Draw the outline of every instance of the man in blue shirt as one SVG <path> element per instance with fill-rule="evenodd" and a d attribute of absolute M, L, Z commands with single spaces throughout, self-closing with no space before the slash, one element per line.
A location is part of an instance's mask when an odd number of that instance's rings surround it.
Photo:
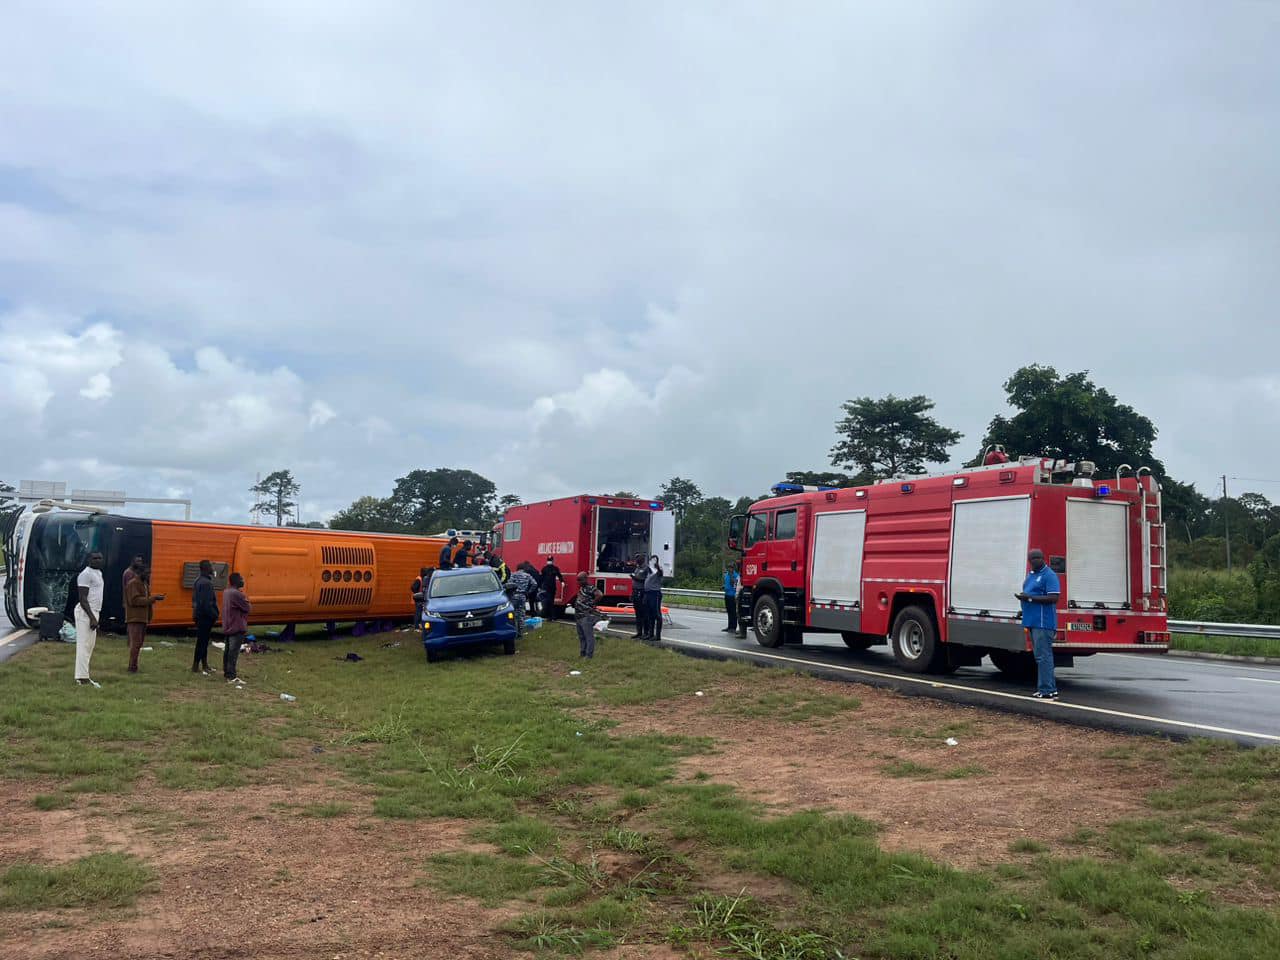
<path fill-rule="evenodd" d="M 1015 595 L 1022 605 L 1022 626 L 1030 631 L 1037 668 L 1037 689 L 1033 696 L 1038 699 L 1056 700 L 1058 696 L 1054 671 L 1053 644 L 1057 629 L 1056 606 L 1061 591 L 1057 576 L 1045 563 L 1043 552 L 1033 548 L 1027 556 L 1031 571 L 1026 578 L 1021 592 Z"/>
<path fill-rule="evenodd" d="M 736 562 L 731 562 L 724 575 L 723 586 L 726 610 L 728 618 L 728 626 L 721 632 L 736 632 L 738 627 L 737 606 L 737 594 L 741 581 Z"/>

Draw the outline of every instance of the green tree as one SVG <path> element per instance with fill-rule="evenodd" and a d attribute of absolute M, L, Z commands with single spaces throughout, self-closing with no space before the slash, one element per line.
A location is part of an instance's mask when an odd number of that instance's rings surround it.
<path fill-rule="evenodd" d="M 403 519 L 396 512 L 390 500 L 371 496 L 364 496 L 359 498 L 348 507 L 335 513 L 329 524 L 331 529 L 339 530 L 394 533 L 404 533 L 409 531 Z"/>
<path fill-rule="evenodd" d="M 1085 370 L 1061 377 L 1054 367 L 1035 364 L 1019 368 L 1003 385 L 1010 406 L 1019 411 L 1012 417 L 997 415 L 991 421 L 981 445 L 1002 444 L 1011 456 L 1030 455 L 1095 462 L 1101 475 L 1113 474 L 1120 465 L 1149 466 L 1160 478 L 1166 473 L 1151 449 L 1158 432 L 1152 421 L 1092 382 Z"/>
<path fill-rule="evenodd" d="M 305 523 L 301 523 L 296 521 L 290 521 L 285 524 L 286 527 L 313 529 L 326 529 L 328 525 L 319 521 L 310 521 Z"/>
<path fill-rule="evenodd" d="M 410 531 L 420 533 L 438 532 L 448 528 L 483 528 L 493 521 L 498 503 L 495 484 L 481 475 L 467 469 L 437 468 L 431 470 L 417 469 L 396 480 L 394 489 L 389 499 L 394 514 L 400 517 Z"/>
<path fill-rule="evenodd" d="M 844 417 L 836 423 L 836 432 L 840 438 L 831 450 L 832 466 L 847 468 L 857 467 L 860 474 L 870 480 L 923 472 L 926 463 L 943 463 L 950 457 L 947 448 L 960 441 L 962 434 L 941 425 L 929 413 L 935 404 L 923 395 L 903 398 L 890 395 L 878 400 L 868 397 L 857 398 L 843 404 Z"/>
<path fill-rule="evenodd" d="M 666 508 L 671 510 L 679 521 L 687 510 L 703 500 L 703 494 L 693 481 L 677 477 L 673 477 L 662 486 L 657 499 L 662 500 Z"/>
<path fill-rule="evenodd" d="M 787 482 L 808 485 L 840 487 L 850 487 L 862 485 L 872 482 L 873 478 L 861 473 L 854 475 L 832 471 L 791 471 L 786 473 L 785 478 Z"/>
<path fill-rule="evenodd" d="M 1171 478 L 1162 478 L 1161 483 L 1163 512 L 1168 540 L 1185 540 L 1187 544 L 1211 531 L 1212 503 L 1209 498 L 1198 492 L 1192 484 L 1183 484 Z"/>
<path fill-rule="evenodd" d="M 689 505 L 677 526 L 676 539 L 676 568 L 681 582 L 702 582 L 716 580 L 722 572 L 725 556 L 727 521 L 733 510 L 733 505 L 726 498 L 710 497 Z"/>
<path fill-rule="evenodd" d="M 283 526 L 287 514 L 297 505 L 294 499 L 300 492 L 300 485 L 288 469 L 274 471 L 249 489 L 258 498 L 251 508 L 251 513 L 255 515 L 276 515 L 276 526 Z"/>
<path fill-rule="evenodd" d="M 624 490 L 610 495 L 615 498 L 626 499 L 639 499 L 638 495 L 630 491 L 626 491 Z"/>

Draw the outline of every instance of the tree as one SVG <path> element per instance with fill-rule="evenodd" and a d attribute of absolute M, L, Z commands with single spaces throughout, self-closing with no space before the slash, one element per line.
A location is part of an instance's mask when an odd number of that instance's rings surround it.
<path fill-rule="evenodd" d="M 389 499 L 393 511 L 412 532 L 423 533 L 439 532 L 448 528 L 482 528 L 493 521 L 497 505 L 496 488 L 492 481 L 467 469 L 438 468 L 430 470 L 417 469 L 396 480 L 394 489 Z"/>
<path fill-rule="evenodd" d="M 251 513 L 255 515 L 276 515 L 276 526 L 283 526 L 287 513 L 297 505 L 294 499 L 300 492 L 300 485 L 294 478 L 288 469 L 273 471 L 260 482 L 252 486 L 250 490 L 258 499 L 251 508 Z"/>
<path fill-rule="evenodd" d="M 285 524 L 286 527 L 313 529 L 325 529 L 328 527 L 325 523 L 317 521 L 310 521 L 305 523 L 301 523 L 296 521 L 290 521 Z"/>
<path fill-rule="evenodd" d="M 830 471 L 790 471 L 785 474 L 786 482 L 808 485 L 839 487 L 850 487 L 862 485 L 872 482 L 872 478 L 863 473 L 853 476 L 845 473 Z"/>
<path fill-rule="evenodd" d="M 657 499 L 662 500 L 666 508 L 671 510 L 679 521 L 690 507 L 699 503 L 703 500 L 703 496 L 699 488 L 694 482 L 674 476 L 662 486 Z"/>
<path fill-rule="evenodd" d="M 1061 377 L 1053 367 L 1034 364 L 1020 368 L 1003 385 L 1009 404 L 1019 412 L 1010 417 L 998 415 L 992 419 L 982 442 L 983 448 L 992 443 L 1002 444 L 1013 458 L 1020 454 L 1095 462 L 1101 475 L 1114 474 L 1119 465 L 1150 466 L 1159 477 L 1164 477 L 1164 467 L 1154 456 L 1151 448 L 1158 432 L 1152 421 L 1090 381 L 1087 370 Z"/>
<path fill-rule="evenodd" d="M 837 434 L 842 438 L 831 448 L 831 465 L 839 467 L 857 467 L 866 481 L 923 472 L 925 463 L 941 463 L 949 459 L 947 448 L 957 443 L 963 435 L 939 424 L 928 412 L 934 408 L 934 403 L 923 395 L 903 398 L 890 395 L 879 400 L 868 397 L 857 398 L 841 405 L 845 415 L 836 425 Z"/>
<path fill-rule="evenodd" d="M 409 531 L 403 520 L 397 514 L 390 500 L 371 496 L 364 496 L 359 498 L 348 507 L 335 513 L 329 522 L 330 529 L 341 530 L 392 533 L 403 533 Z"/>
<path fill-rule="evenodd" d="M 623 490 L 625 491 L 620 491 L 611 495 L 612 497 L 620 499 L 639 499 L 638 495 L 633 492 Z"/>
<path fill-rule="evenodd" d="M 1161 483 L 1163 513 L 1169 538 L 1185 539 L 1187 543 L 1210 532 L 1211 501 L 1196 490 L 1194 484 L 1183 484 L 1171 478 L 1164 478 Z"/>
<path fill-rule="evenodd" d="M 717 579 L 722 571 L 725 558 L 726 523 L 734 508 L 726 498 L 712 497 L 690 504 L 678 524 L 676 535 L 676 568 L 682 581 L 704 581 Z"/>

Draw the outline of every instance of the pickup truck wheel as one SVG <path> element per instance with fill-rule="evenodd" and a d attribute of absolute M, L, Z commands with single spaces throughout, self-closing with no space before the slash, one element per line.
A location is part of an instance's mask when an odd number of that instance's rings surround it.
<path fill-rule="evenodd" d="M 436 663 L 441 659 L 441 655 L 439 652 L 428 647 L 426 650 L 427 663 Z"/>
<path fill-rule="evenodd" d="M 877 638 L 864 634 L 844 630 L 841 634 L 842 639 L 846 646 L 853 650 L 865 651 L 877 642 Z"/>
<path fill-rule="evenodd" d="M 504 654 L 509 656 L 516 654 L 516 642 L 515 638 L 505 639 L 503 648 Z"/>
<path fill-rule="evenodd" d="M 932 619 L 925 610 L 917 606 L 907 606 L 895 618 L 891 632 L 891 642 L 894 655 L 899 665 L 910 672 L 919 673 L 937 672 L 943 661 L 944 652 L 941 648 Z"/>
<path fill-rule="evenodd" d="M 781 610 L 778 602 L 772 595 L 764 595 L 755 604 L 753 618 L 753 627 L 758 643 L 764 647 L 775 648 L 782 646 L 784 639 Z"/>
<path fill-rule="evenodd" d="M 1019 651 L 999 650 L 990 650 L 989 655 L 994 666 L 1004 675 L 1012 680 L 1025 681 L 1035 679 L 1037 672 L 1037 667 L 1033 656 L 1029 653 Z"/>

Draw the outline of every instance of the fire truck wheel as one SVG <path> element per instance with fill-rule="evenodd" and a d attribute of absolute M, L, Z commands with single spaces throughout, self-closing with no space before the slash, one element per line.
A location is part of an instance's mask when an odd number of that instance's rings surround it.
<path fill-rule="evenodd" d="M 1024 652 L 1000 650 L 990 650 L 989 655 L 994 666 L 1003 674 L 1011 679 L 1020 680 L 1030 680 L 1036 677 L 1036 664 L 1032 655 Z"/>
<path fill-rule="evenodd" d="M 898 663 L 906 670 L 918 673 L 936 672 L 941 663 L 944 652 L 937 640 L 937 635 L 931 618 L 926 611 L 917 606 L 907 606 L 895 618 L 891 633 L 893 654 Z"/>
<path fill-rule="evenodd" d="M 753 627 L 757 641 L 760 645 L 771 648 L 776 648 L 782 646 L 784 639 L 781 610 L 778 602 L 773 596 L 764 595 L 755 604 L 753 618 Z"/>
<path fill-rule="evenodd" d="M 841 632 L 841 636 L 844 642 L 850 649 L 862 651 L 867 650 L 877 642 L 877 638 L 849 631 Z"/>

